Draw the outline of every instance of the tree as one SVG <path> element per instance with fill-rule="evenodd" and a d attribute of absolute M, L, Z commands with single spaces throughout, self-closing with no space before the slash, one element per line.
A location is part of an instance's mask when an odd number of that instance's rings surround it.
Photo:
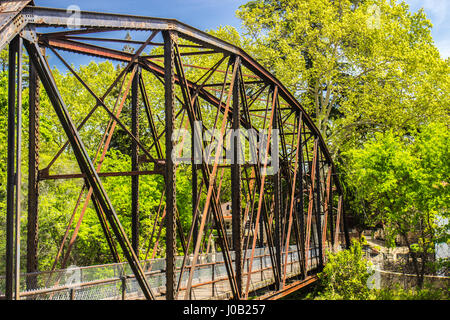
<path fill-rule="evenodd" d="M 317 294 L 319 299 L 346 300 L 366 300 L 371 298 L 371 292 L 367 285 L 369 279 L 373 273 L 370 269 L 370 262 L 364 258 L 364 254 L 362 248 L 362 243 L 356 240 L 352 240 L 352 244 L 348 250 L 344 250 L 336 253 L 327 253 L 327 263 L 322 271 L 319 275 L 319 289 L 320 293 Z"/>
<path fill-rule="evenodd" d="M 405 290 L 398 285 L 377 289 L 373 288 L 369 288 L 370 277 L 374 275 L 374 271 L 371 267 L 371 263 L 366 258 L 362 249 L 365 244 L 364 237 L 360 241 L 353 239 L 349 250 L 345 250 L 334 253 L 327 253 L 327 263 L 322 271 L 319 275 L 319 280 L 318 285 L 313 292 L 307 295 L 307 299 L 328 300 L 448 300 L 449 292 L 441 289 L 430 286 Z"/>
<path fill-rule="evenodd" d="M 431 24 L 421 9 L 415 14 L 410 13 L 407 4 L 384 0 L 340 0 L 254 0 L 240 7 L 238 15 L 242 20 L 248 38 L 244 42 L 246 49 L 281 80 L 299 100 L 315 121 L 324 138 L 328 141 L 331 153 L 335 157 L 343 150 L 363 143 L 369 133 L 391 129 L 404 133 L 434 119 L 448 118 L 449 94 L 449 60 L 443 61 L 433 43 L 431 35 Z"/>
<path fill-rule="evenodd" d="M 361 148 L 352 149 L 344 154 L 349 164 L 346 168 L 346 184 L 354 196 L 351 202 L 352 209 L 357 215 L 362 216 L 367 226 L 383 225 L 390 246 L 395 246 L 395 237 L 400 236 L 407 245 L 414 269 L 417 276 L 417 285 L 422 288 L 424 274 L 432 259 L 436 243 L 448 243 L 450 239 L 448 232 L 449 200 L 450 148 L 450 136 L 448 124 L 435 123 L 421 127 L 421 130 L 413 135 L 402 136 L 390 131 L 383 134 L 377 133 Z"/>

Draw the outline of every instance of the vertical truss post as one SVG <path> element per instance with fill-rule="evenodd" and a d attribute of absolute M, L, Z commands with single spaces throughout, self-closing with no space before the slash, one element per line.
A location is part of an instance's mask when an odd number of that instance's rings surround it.
<path fill-rule="evenodd" d="M 172 157 L 173 146 L 172 135 L 174 130 L 175 114 L 175 99 L 174 86 L 175 78 L 174 47 L 176 39 L 176 33 L 172 31 L 163 31 L 164 43 L 164 61 L 165 73 L 164 77 L 165 95 L 165 110 L 166 128 L 165 132 L 166 150 L 166 175 L 165 179 L 166 209 L 166 300 L 174 300 L 176 288 L 175 269 L 176 237 L 176 218 L 175 209 L 176 205 L 175 180 L 176 169 Z"/>
<path fill-rule="evenodd" d="M 327 234 L 328 219 L 332 220 L 332 203 L 331 194 L 332 176 L 331 172 L 332 170 L 331 165 L 328 169 L 327 177 L 326 182 L 326 191 L 324 195 L 325 199 L 324 200 L 324 219 L 322 229 L 322 245 L 323 251 L 326 246 Z M 325 252 L 323 252 L 323 258 L 325 261 Z"/>
<path fill-rule="evenodd" d="M 342 195 L 339 195 L 338 202 L 337 214 L 336 221 L 334 236 L 334 250 L 336 253 L 339 243 L 339 236 L 340 224 L 342 212 L 342 202 L 343 198 Z"/>
<path fill-rule="evenodd" d="M 299 169 L 298 173 L 299 195 L 299 199 L 297 203 L 295 214 L 298 233 L 298 238 L 297 240 L 300 244 L 299 262 L 300 268 L 301 273 L 304 279 L 306 277 L 305 258 L 305 235 L 304 212 L 304 183 L 303 183 L 305 175 L 304 167 L 303 146 L 301 130 L 302 131 L 303 124 L 299 128 L 300 132 L 299 141 Z M 298 116 L 303 123 L 303 114 L 299 112 Z"/>
<path fill-rule="evenodd" d="M 317 239 L 319 250 L 319 272 L 323 267 L 323 259 L 322 236 L 322 223 L 321 219 L 322 213 L 320 199 L 321 182 L 320 175 L 320 147 L 318 144 L 316 159 L 315 157 L 316 165 L 315 175 L 316 183 L 315 195 L 316 197 L 316 225 Z"/>
<path fill-rule="evenodd" d="M 311 162 L 310 177 L 310 181 L 308 201 L 308 206 L 306 226 L 305 252 L 305 273 L 309 272 L 308 271 L 310 255 L 311 229 L 312 218 L 314 207 L 314 197 L 315 183 L 316 181 L 315 177 L 315 173 L 317 169 L 316 167 L 317 161 L 316 161 L 318 153 L 318 141 L 319 140 L 315 139 L 314 144 L 312 161 Z M 308 160 L 310 158 L 307 156 Z"/>
<path fill-rule="evenodd" d="M 343 200 L 343 196 L 341 194 L 342 199 L 342 203 L 341 207 L 342 213 L 342 218 L 344 231 L 344 235 L 346 247 L 346 249 L 349 249 L 350 245 L 350 240 L 348 228 L 348 224 L 345 213 Z"/>
<path fill-rule="evenodd" d="M 197 240 L 198 230 L 198 219 L 196 213 L 197 207 L 196 209 L 196 204 L 198 192 L 198 180 L 197 167 L 195 163 L 192 163 L 192 214 L 193 236 L 193 243 L 195 244 Z M 187 248 L 187 253 L 189 252 L 189 248 Z"/>
<path fill-rule="evenodd" d="M 137 255 L 139 256 L 139 175 L 133 175 L 131 178 L 131 200 L 132 228 L 132 246 Z M 139 105 L 138 96 L 140 73 L 140 67 L 137 67 L 137 69 L 133 79 L 131 91 L 132 91 L 131 106 L 131 110 L 132 134 L 139 140 Z M 131 153 L 132 171 L 139 171 L 139 147 L 135 140 L 132 140 L 132 151 Z"/>
<path fill-rule="evenodd" d="M 15 282 L 14 286 L 15 290 L 15 299 L 20 300 L 20 239 L 21 231 L 20 233 L 21 225 L 21 157 L 22 135 L 22 38 L 18 37 L 17 52 L 17 104 L 16 127 L 16 155 L 15 192 L 15 269 Z"/>
<path fill-rule="evenodd" d="M 274 237 L 275 252 L 276 258 L 276 262 L 277 274 L 280 276 L 276 278 L 276 284 L 277 290 L 282 289 L 281 272 L 281 258 L 282 254 L 281 241 L 281 221 L 282 217 L 280 213 L 282 212 L 281 203 L 282 199 L 281 188 L 281 177 L 280 170 L 276 170 L 278 171 L 273 175 L 274 207 L 275 232 Z M 275 103 L 273 107 L 274 107 L 274 120 L 271 125 L 273 125 L 274 130 L 279 130 L 278 113 L 278 103 Z M 276 155 L 272 155 L 273 158 Z"/>
<path fill-rule="evenodd" d="M 307 274 L 307 269 L 306 271 L 307 266 L 306 261 L 305 228 L 304 209 L 304 201 L 303 186 L 303 182 L 301 178 L 300 180 L 301 184 L 300 185 L 302 192 L 301 190 L 300 200 L 297 204 L 297 213 L 299 217 L 299 229 L 301 245 L 301 255 L 299 255 L 299 259 L 301 259 L 300 264 L 302 277 L 305 279 Z"/>
<path fill-rule="evenodd" d="M 197 207 L 198 187 L 198 178 L 197 165 L 195 162 L 195 149 L 196 129 L 195 124 L 191 121 L 191 154 L 193 155 L 191 159 L 192 183 L 192 216 L 193 242 L 192 240 L 193 246 L 193 250 L 194 252 L 195 243 L 197 242 L 198 228 L 198 217 L 197 213 L 198 209 Z M 189 243 L 187 249 L 187 255 L 189 252 Z"/>
<path fill-rule="evenodd" d="M 332 172 L 331 179 L 331 183 L 329 199 L 329 210 L 330 214 L 329 221 L 329 226 L 330 238 L 331 246 L 329 250 L 332 251 L 334 247 L 334 223 L 333 218 L 334 220 L 333 214 L 334 210 L 333 191 L 333 185 L 335 182 L 333 176 L 334 178 L 334 174 Z"/>
<path fill-rule="evenodd" d="M 7 203 L 6 222 L 6 278 L 5 289 L 6 299 L 11 300 L 13 299 L 14 282 L 15 278 L 14 271 L 14 246 L 15 242 L 14 235 L 14 229 L 15 225 L 14 216 L 15 209 L 14 202 L 16 177 L 15 172 L 15 158 L 16 142 L 15 137 L 16 125 L 15 121 L 16 96 L 16 72 L 17 66 L 16 61 L 17 55 L 19 51 L 20 41 L 17 35 L 11 42 L 9 46 L 8 84 L 8 143 L 7 166 L 7 192 L 6 199 Z"/>
<path fill-rule="evenodd" d="M 39 109 L 40 105 L 39 96 L 39 78 L 33 65 L 30 61 L 29 66 L 29 137 L 28 150 L 29 148 L 28 161 L 29 165 L 28 170 L 28 210 L 27 233 L 27 273 L 32 273 L 37 271 L 38 267 L 37 253 L 38 237 L 38 207 L 39 185 L 38 175 L 39 165 Z M 27 276 L 27 289 L 37 289 L 37 278 L 34 276 Z"/>
<path fill-rule="evenodd" d="M 232 235 L 233 249 L 235 253 L 235 262 L 237 288 L 241 296 L 242 292 L 242 225 L 241 202 L 241 161 L 243 160 L 240 156 L 241 152 L 240 133 L 239 129 L 240 127 L 240 103 L 239 99 L 240 91 L 240 78 L 236 76 L 233 91 L 233 101 L 232 124 L 233 133 L 232 136 L 232 144 L 233 148 L 232 153 L 231 176 L 231 183 L 232 191 L 231 189 L 232 205 Z M 234 68 L 238 68 L 237 72 L 239 73 L 240 66 L 237 64 Z"/>

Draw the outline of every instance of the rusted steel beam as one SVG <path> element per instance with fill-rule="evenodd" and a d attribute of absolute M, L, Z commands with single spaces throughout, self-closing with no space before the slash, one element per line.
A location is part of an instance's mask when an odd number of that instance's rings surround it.
<path fill-rule="evenodd" d="M 302 276 L 304 276 L 304 254 L 305 250 L 304 245 L 304 225 L 303 218 L 304 220 L 303 211 L 303 182 L 304 174 L 303 161 L 302 138 L 302 131 L 303 123 L 299 128 L 298 132 L 299 136 L 298 151 L 299 154 L 297 155 L 299 163 L 297 170 L 298 170 L 297 177 L 296 177 L 298 185 L 297 191 L 294 194 L 294 202 L 293 222 L 294 232 L 299 260 L 300 267 Z M 298 111 L 296 118 L 299 119 L 296 121 L 302 122 L 302 114 Z"/>
<path fill-rule="evenodd" d="M 328 221 L 328 217 L 332 218 L 332 212 L 331 191 L 331 182 L 332 184 L 331 177 L 332 179 L 331 172 L 331 167 L 329 167 L 327 171 L 326 186 L 326 193 L 324 201 L 324 214 L 322 230 L 322 246 L 323 250 L 326 246 L 327 232 Z M 325 262 L 325 250 L 323 253 L 323 259 Z"/>
<path fill-rule="evenodd" d="M 200 199 L 203 187 L 203 181 L 201 181 L 200 184 L 200 188 L 196 197 L 193 204 L 193 221 L 199 221 L 198 220 L 200 200 Z M 188 234 L 187 245 L 188 250 L 192 242 L 196 244 L 197 238 L 198 226 L 197 224 L 193 222 L 191 226 L 190 230 Z M 185 254 L 183 258 L 182 264 L 180 270 L 179 278 L 176 291 L 175 298 L 175 300 L 178 296 L 184 271 L 187 268 L 191 268 L 191 266 L 186 266 L 187 259 L 189 254 Z"/>
<path fill-rule="evenodd" d="M 172 134 L 174 130 L 175 102 L 174 83 L 175 65 L 174 58 L 175 43 L 177 40 L 177 33 L 170 31 L 163 31 L 164 45 L 164 62 L 165 74 L 164 78 L 165 86 L 165 116 L 166 128 L 165 132 L 166 142 L 166 168 L 165 183 L 166 205 L 166 300 L 172 300 L 175 298 L 176 284 L 175 262 L 176 248 L 176 196 L 175 181 L 176 169 L 172 158 L 173 146 Z"/>
<path fill-rule="evenodd" d="M 39 123 L 40 103 L 39 98 L 39 79 L 36 70 L 31 62 L 29 65 L 29 119 L 28 164 L 28 208 L 27 231 L 27 272 L 30 273 L 38 271 L 38 259 L 37 255 L 38 251 L 38 212 L 39 182 L 38 178 L 39 170 L 39 146 L 40 144 Z M 37 288 L 37 277 L 27 277 L 27 288 L 28 290 Z"/>
<path fill-rule="evenodd" d="M 71 29 L 62 31 L 50 32 L 38 33 L 39 38 L 40 37 L 46 37 L 50 38 L 50 37 L 54 38 L 65 37 L 72 37 L 77 38 L 77 36 L 75 35 L 84 34 L 98 33 L 105 32 L 117 31 L 121 29 L 115 28 L 109 28 L 95 27 L 93 28 Z M 142 41 L 139 43 L 141 44 L 144 42 Z M 124 39 L 123 41 L 128 41 Z"/>
<path fill-rule="evenodd" d="M 330 216 L 329 217 L 329 226 L 330 238 L 329 240 L 331 244 L 329 251 L 333 251 L 334 249 L 334 218 L 335 214 L 334 214 L 336 207 L 335 209 L 334 202 L 334 195 L 333 191 L 336 189 L 333 186 L 336 179 L 333 175 L 332 173 L 331 176 L 331 185 L 329 197 L 329 201 L 328 203 Z"/>
<path fill-rule="evenodd" d="M 261 300 L 276 300 L 284 297 L 300 289 L 312 284 L 318 280 L 318 276 L 314 275 L 307 278 L 303 280 L 297 281 L 285 287 L 283 290 L 260 297 Z"/>
<path fill-rule="evenodd" d="M 101 227 L 105 235 L 109 249 L 112 254 L 113 258 L 116 263 L 120 263 L 121 261 L 119 254 L 109 227 L 108 226 L 105 214 L 102 209 L 94 194 L 92 197 L 92 202 L 94 205 L 95 211 L 99 220 L 100 224 Z"/>
<path fill-rule="evenodd" d="M 64 37 L 68 39 L 78 40 L 108 42 L 128 43 L 133 44 L 143 44 L 145 41 L 129 40 L 125 39 L 107 38 L 90 37 L 82 36 L 73 36 L 72 33 L 64 32 L 59 33 L 41 33 L 40 36 L 44 37 Z M 95 29 L 87 29 L 87 31 L 79 30 L 78 34 L 93 33 L 95 32 L 110 31 L 120 30 L 118 29 L 113 29 L 109 28 L 105 29 L 97 28 Z M 197 45 L 179 45 L 180 47 L 193 48 L 198 48 L 202 49 L 204 47 Z M 152 42 L 152 41 L 147 44 L 154 46 L 164 46 L 164 43 Z M 215 53 L 212 50 L 211 53 Z"/>
<path fill-rule="evenodd" d="M 143 103 L 147 118 L 150 128 L 150 129 L 156 150 L 158 158 L 160 159 L 164 156 L 162 156 L 161 146 L 159 141 L 155 124 L 150 104 L 146 90 L 143 78 L 142 79 L 142 74 L 140 74 L 139 85 Z"/>
<path fill-rule="evenodd" d="M 151 235 L 148 237 L 148 244 L 146 254 L 144 260 L 146 261 L 148 257 L 153 240 L 153 237 L 156 230 L 156 227 L 161 210 L 162 206 L 162 202 L 164 198 L 165 194 L 165 192 L 162 192 L 158 208 L 154 221 L 151 234 L 150 232 L 149 234 Z M 165 207 L 164 209 L 164 215 L 165 213 Z M 145 269 L 145 265 L 144 263 L 144 267 Z"/>
<path fill-rule="evenodd" d="M 283 282 L 281 282 L 282 266 L 281 268 L 282 260 L 282 202 L 281 179 L 281 173 L 279 169 L 272 176 L 273 183 L 274 201 L 274 206 L 273 217 L 275 223 L 274 236 L 274 240 L 276 259 L 277 263 L 276 265 L 277 273 L 281 276 L 276 279 L 276 286 L 277 290 L 282 289 Z M 278 94 L 275 100 L 275 104 L 272 104 L 273 112 L 273 121 L 268 125 L 273 127 L 273 130 L 280 130 L 278 118 L 279 118 L 279 113 Z M 279 155 L 278 148 L 278 140 L 276 146 L 277 151 L 276 152 L 277 156 Z M 265 152 L 269 152 L 269 148 L 267 148 Z"/>
<path fill-rule="evenodd" d="M 130 61 L 133 55 L 129 53 L 102 47 L 71 40 L 60 38 L 41 38 L 41 45 L 49 46 L 57 48 L 64 49 L 70 51 L 79 51 L 84 54 L 88 54 L 94 56 L 121 61 Z"/>
<path fill-rule="evenodd" d="M 335 236 L 334 241 L 334 249 L 335 253 L 337 251 L 337 247 L 339 244 L 340 225 L 342 217 L 342 215 L 343 207 L 342 209 L 343 203 L 343 196 L 341 195 L 339 195 L 338 202 L 337 215 L 336 219 L 336 223 L 334 235 Z"/>
<path fill-rule="evenodd" d="M 319 250 L 319 270 L 323 269 L 323 259 L 322 236 L 322 213 L 321 198 L 321 194 L 320 161 L 321 149 L 319 146 L 317 149 L 317 155 L 315 159 L 316 163 L 315 177 L 311 177 L 316 180 L 316 184 L 315 197 L 316 203 L 315 207 L 316 211 L 316 225 L 317 239 Z"/>
<path fill-rule="evenodd" d="M 242 249 L 242 224 L 241 201 L 241 163 L 243 160 L 241 156 L 240 157 L 241 151 L 240 113 L 241 109 L 240 96 L 240 78 L 236 77 L 233 89 L 233 96 L 232 127 L 234 134 L 232 138 L 232 153 L 231 176 L 231 189 L 232 211 L 232 239 L 233 249 L 235 253 L 235 271 L 238 292 L 242 295 L 242 268 L 243 264 Z M 241 66 L 235 66 L 239 72 Z"/>
<path fill-rule="evenodd" d="M 202 51 L 184 52 L 180 52 L 180 56 L 188 56 L 199 55 L 212 54 L 216 54 L 220 53 L 212 50 L 204 50 L 206 51 Z M 150 59 L 161 58 L 165 56 L 163 55 L 150 55 L 148 56 L 142 56 L 142 58 Z"/>
<path fill-rule="evenodd" d="M 191 227 L 193 234 L 193 243 L 196 243 L 197 239 L 198 230 L 197 199 L 199 194 L 201 194 L 201 189 L 199 193 L 198 186 L 198 170 L 197 165 L 195 162 L 194 157 L 192 157 L 191 164 L 191 168 L 192 188 L 191 186 L 192 194 L 191 200 L 192 204 L 192 218 Z M 195 131 L 194 124 L 191 124 L 191 150 L 193 151 L 195 147 L 195 141 L 196 137 L 194 131 Z M 187 247 L 189 252 L 190 243 L 188 239 L 188 245 Z"/>
<path fill-rule="evenodd" d="M 313 156 L 312 161 L 312 165 L 310 173 L 310 178 L 309 199 L 307 217 L 305 249 L 305 265 L 306 273 L 308 270 L 309 262 L 309 258 L 311 230 L 311 226 L 312 218 L 314 207 L 314 193 L 316 188 L 315 185 L 316 179 L 314 178 L 316 174 L 317 166 L 318 147 L 318 143 L 317 138 L 314 143 Z"/>
<path fill-rule="evenodd" d="M 223 217 L 223 215 L 219 201 L 219 194 L 214 185 L 212 185 L 210 206 L 214 220 L 214 224 L 218 234 L 219 245 L 222 251 L 229 280 L 233 295 L 233 299 L 240 299 L 241 296 L 237 286 L 235 273 L 230 252 L 230 248 L 227 236 L 226 237 L 225 223 Z M 226 121 L 230 103 L 231 93 L 233 89 L 231 85 L 229 92 L 221 131 L 222 131 L 222 136 L 226 126 Z M 213 168 L 211 175 L 206 165 L 203 165 L 202 168 L 204 179 L 210 180 L 215 175 L 214 171 L 218 170 L 218 167 Z M 236 75 L 233 69 L 232 81 L 234 82 Z M 239 59 L 237 58 L 234 63 L 235 65 L 239 65 Z M 216 165 L 218 162 L 217 153 L 215 161 Z"/>
<path fill-rule="evenodd" d="M 15 1 L 2 1 L 0 4 L 0 34 L 2 35 L 0 38 L 0 50 L 9 43 L 14 37 L 20 33 L 27 24 L 27 22 L 21 10 L 31 2 L 31 0 L 17 0 Z"/>
<path fill-rule="evenodd" d="M 260 80 L 255 80 L 251 81 L 244 81 L 245 86 L 246 85 L 255 84 L 264 84 L 264 81 Z M 223 83 L 213 83 L 209 84 L 205 84 L 204 87 L 219 87 L 223 85 Z M 253 111 L 261 111 L 261 110 L 250 110 Z M 225 84 L 227 85 L 227 86 L 231 84 L 229 83 Z M 266 109 L 262 110 L 263 111 L 266 111 L 264 110 Z M 217 71 L 219 71 L 218 69 Z"/>
<path fill-rule="evenodd" d="M 17 35 L 11 42 L 9 46 L 8 79 L 8 143 L 7 166 L 7 185 L 6 200 L 7 204 L 6 217 L 6 262 L 5 264 L 6 268 L 5 275 L 6 273 L 5 291 L 6 299 L 12 300 L 14 296 L 15 272 L 14 264 L 15 262 L 15 240 L 14 236 L 15 232 L 15 193 L 16 175 L 15 152 L 17 147 L 16 142 L 16 93 L 16 73 L 18 69 L 17 62 L 17 57 L 21 43 L 20 39 Z"/>
<path fill-rule="evenodd" d="M 134 250 L 138 255 L 139 251 L 139 219 L 140 221 L 139 212 L 139 175 L 131 175 L 131 214 L 132 220 L 131 222 L 132 228 L 131 232 L 132 236 L 132 245 Z M 139 140 L 139 91 L 140 67 L 137 67 L 137 69 L 133 79 L 131 90 L 131 133 Z M 136 142 L 132 139 L 131 150 L 131 170 L 135 172 L 139 171 L 139 147 Z"/>
<path fill-rule="evenodd" d="M 16 300 L 20 300 L 20 276 L 21 272 L 20 267 L 21 245 L 20 241 L 21 235 L 21 184 L 22 171 L 21 169 L 22 155 L 22 91 L 23 87 L 22 78 L 22 66 L 23 62 L 22 47 L 22 38 L 19 37 L 17 47 L 17 89 L 16 126 L 16 150 L 15 159 L 16 163 L 15 166 L 16 170 L 15 175 L 15 260 L 14 283 L 14 288 L 15 292 L 14 296 Z"/>
<path fill-rule="evenodd" d="M 294 168 L 294 174 L 292 179 L 292 183 L 290 199 L 289 212 L 289 219 L 286 239 L 285 250 L 284 272 L 283 273 L 283 282 L 282 289 L 285 285 L 287 270 L 286 271 L 287 264 L 288 252 L 290 237 L 291 230 L 293 222 L 293 216 L 294 204 L 296 189 L 297 175 L 299 164 L 299 158 L 301 146 L 301 132 L 302 122 L 300 117 L 298 124 L 297 135 L 296 150 Z"/>
<path fill-rule="evenodd" d="M 136 171 L 113 172 L 98 172 L 99 177 L 108 177 L 129 176 L 152 175 L 162 175 L 165 173 L 160 170 L 140 170 Z M 87 176 L 83 173 L 75 174 L 70 174 L 48 175 L 45 171 L 41 171 L 39 177 L 39 181 L 50 180 L 69 179 L 84 178 Z"/>
<path fill-rule="evenodd" d="M 345 247 L 347 249 L 349 249 L 350 245 L 351 245 L 350 240 L 348 229 L 348 226 L 346 217 L 344 207 L 344 203 L 342 203 L 341 207 L 342 213 L 342 218 L 344 231 Z M 341 201 L 343 202 L 343 200 Z"/>

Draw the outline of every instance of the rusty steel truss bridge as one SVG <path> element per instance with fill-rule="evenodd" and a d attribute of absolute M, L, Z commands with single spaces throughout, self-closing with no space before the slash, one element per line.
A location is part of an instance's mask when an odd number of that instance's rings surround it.
<path fill-rule="evenodd" d="M 334 164 L 318 129 L 303 107 L 277 78 L 241 49 L 209 34 L 172 19 L 79 11 L 73 28 L 73 14 L 65 9 L 38 7 L 31 1 L 0 1 L 0 50 L 9 46 L 8 83 L 8 136 L 6 210 L 6 241 L 6 272 L 0 278 L 0 296 L 8 299 L 277 299 L 314 282 L 326 262 L 326 252 L 349 247 L 349 238 L 343 207 L 343 193 Z M 38 234 L 40 186 L 50 179 L 80 179 L 84 182 L 51 270 L 38 270 Z M 67 262 L 88 204 L 93 206 L 115 263 L 68 269 Z M 49 55 L 60 61 L 96 102 L 80 123 L 75 123 L 67 105 L 47 61 Z M 61 55 L 76 53 L 119 63 L 120 72 L 105 92 L 96 92 Z M 45 168 L 40 167 L 40 93 L 44 89 L 67 139 Z M 163 176 L 164 190 L 159 205 L 151 214 L 154 223 L 145 233 L 149 235 L 144 244 L 139 242 L 139 221 L 143 214 L 139 208 L 139 178 L 146 175 Z M 131 234 L 127 234 L 114 208 L 115 199 L 107 194 L 101 181 L 118 176 L 131 176 Z M 20 228 L 21 206 L 22 118 L 27 121 L 29 130 L 28 149 L 27 195 L 26 272 L 20 271 Z M 131 140 L 131 169 L 126 172 L 105 172 L 101 168 L 116 128 L 120 128 Z M 180 166 L 190 166 L 192 219 L 189 230 L 183 230 L 176 199 L 176 181 Z M 107 112 L 106 128 L 96 150 L 88 150 L 81 138 L 80 131 L 96 112 Z M 228 130 L 242 130 L 243 134 L 231 137 L 231 162 L 223 161 L 222 152 L 226 143 L 219 138 L 214 152 L 210 151 L 208 140 L 202 141 L 195 135 L 196 129 L 203 133 L 214 128 L 223 137 Z M 201 162 L 190 155 L 188 163 L 179 164 L 172 155 L 177 153 L 175 133 L 184 128 L 191 138 L 182 137 L 181 144 L 193 153 L 196 141 L 201 146 Z M 79 172 L 58 174 L 52 166 L 64 152 L 72 152 L 78 164 Z M 23 66 L 25 53 L 28 57 L 29 115 L 25 118 L 22 109 Z M 157 104 L 146 81 L 150 76 L 165 90 L 161 102 L 162 118 L 155 116 Z M 117 31 L 139 32 L 145 35 L 144 42 L 117 36 Z M 243 156 L 247 145 L 257 151 L 258 156 L 255 162 L 237 161 Z M 279 170 L 269 171 L 269 160 L 279 158 Z M 131 123 L 124 123 L 121 110 L 131 110 Z M 265 139 L 251 140 L 251 132 L 265 133 Z M 117 50 L 117 44 L 135 46 L 134 50 Z M 77 273 L 77 283 L 67 281 L 66 275 Z M 159 247 L 163 249 L 163 258 L 154 258 Z M 139 252 L 146 252 L 145 259 L 139 259 Z M 275 131 L 279 142 L 274 143 Z M 112 105 L 107 98 L 116 100 Z"/>

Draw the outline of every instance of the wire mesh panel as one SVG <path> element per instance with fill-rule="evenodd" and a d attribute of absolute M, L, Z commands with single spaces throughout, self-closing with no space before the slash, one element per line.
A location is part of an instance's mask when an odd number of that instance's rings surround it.
<path fill-rule="evenodd" d="M 22 290 L 21 298 L 37 300 L 107 300 L 138 299 L 144 297 L 140 287 L 134 276 L 129 263 L 120 263 L 83 267 L 72 266 L 69 268 L 52 272 L 43 272 L 23 274 L 21 286 Z M 192 286 L 192 299 L 199 298 L 204 299 L 229 294 L 230 290 L 227 271 L 221 251 L 201 255 L 195 268 Z M 250 269 L 251 250 L 243 250 L 243 254 L 246 258 L 243 262 L 244 278 L 251 271 L 250 289 L 254 290 L 268 282 L 273 282 L 272 265 L 268 247 L 263 248 L 255 248 L 251 270 Z M 166 279 L 165 274 L 165 258 L 141 261 L 149 285 L 155 292 L 156 296 L 163 296 L 165 292 Z M 292 245 L 288 249 L 287 272 L 289 276 L 300 274 L 300 267 L 299 258 L 296 246 Z M 177 272 L 176 277 L 178 282 L 184 257 L 179 255 L 176 259 Z M 184 271 L 179 288 L 185 290 L 188 280 L 189 272 Z M 37 279 L 35 288 L 26 289 L 26 280 L 30 277 Z M 311 248 L 311 259 L 313 268 L 318 252 L 317 248 Z M 192 257 L 188 257 L 186 261 L 186 270 L 190 270 Z M 0 279 L 0 283 L 4 282 L 4 277 Z M 234 258 L 234 252 L 230 255 Z"/>

